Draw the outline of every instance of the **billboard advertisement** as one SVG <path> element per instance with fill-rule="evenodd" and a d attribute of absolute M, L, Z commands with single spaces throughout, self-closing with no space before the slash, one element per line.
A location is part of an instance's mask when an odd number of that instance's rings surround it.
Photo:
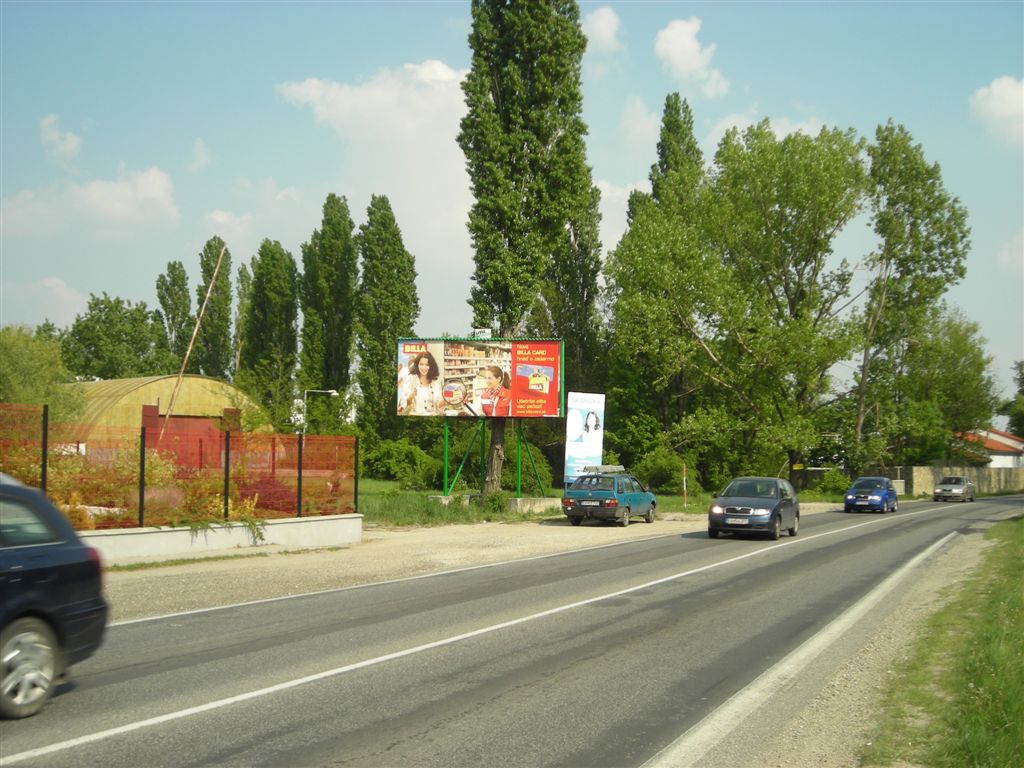
<path fill-rule="evenodd" d="M 507 339 L 402 339 L 398 341 L 396 396 L 397 414 L 405 416 L 433 416 L 537 418 L 562 416 L 562 344 L 561 340 Z"/>
<path fill-rule="evenodd" d="M 578 476 L 583 473 L 583 467 L 602 465 L 605 394 L 569 392 L 567 396 L 566 441 L 564 482 L 568 485 Z"/>

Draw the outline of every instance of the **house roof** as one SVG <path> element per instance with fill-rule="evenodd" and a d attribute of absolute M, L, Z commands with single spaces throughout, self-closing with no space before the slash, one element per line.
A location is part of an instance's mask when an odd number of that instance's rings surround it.
<path fill-rule="evenodd" d="M 981 446 L 988 454 L 1013 455 L 1024 455 L 1024 439 L 1008 433 L 992 429 L 987 430 L 979 430 L 962 435 L 963 439 Z"/>

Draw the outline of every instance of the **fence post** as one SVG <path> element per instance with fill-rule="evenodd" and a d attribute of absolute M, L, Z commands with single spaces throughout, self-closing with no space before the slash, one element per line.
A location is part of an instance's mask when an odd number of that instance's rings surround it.
<path fill-rule="evenodd" d="M 359 466 L 359 441 L 358 436 L 355 436 L 354 441 L 354 465 L 353 469 L 354 475 L 354 512 L 358 514 L 358 502 Z"/>
<path fill-rule="evenodd" d="M 146 444 L 146 427 L 142 425 L 140 435 L 140 450 L 139 473 L 139 516 L 138 523 L 140 528 L 144 526 L 144 509 L 145 487 L 145 466 Z"/>
<path fill-rule="evenodd" d="M 223 512 L 224 520 L 227 521 L 229 517 L 229 499 L 230 457 L 230 430 L 226 430 L 224 442 L 224 467 L 223 500 Z"/>
<path fill-rule="evenodd" d="M 44 495 L 47 491 L 48 457 L 48 404 L 43 404 L 42 416 L 41 455 L 41 464 L 40 487 Z"/>
<path fill-rule="evenodd" d="M 297 517 L 302 517 L 302 488 L 303 466 L 303 455 L 304 433 L 299 433 L 297 437 L 297 444 L 298 448 L 297 457 Z"/>

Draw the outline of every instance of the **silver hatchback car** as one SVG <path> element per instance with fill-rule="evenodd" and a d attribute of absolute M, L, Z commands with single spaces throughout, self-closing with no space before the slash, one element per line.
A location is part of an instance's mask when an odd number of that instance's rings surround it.
<path fill-rule="evenodd" d="M 957 501 L 966 502 L 975 500 L 975 487 L 972 481 L 967 476 L 944 476 L 933 490 L 933 501 Z"/>

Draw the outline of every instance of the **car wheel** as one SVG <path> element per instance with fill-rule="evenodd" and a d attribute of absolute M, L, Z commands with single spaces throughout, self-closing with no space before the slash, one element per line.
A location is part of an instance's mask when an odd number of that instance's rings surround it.
<path fill-rule="evenodd" d="M 719 531 L 714 529 L 708 529 L 708 534 L 709 538 L 716 539 L 719 537 Z"/>
<path fill-rule="evenodd" d="M 894 513 L 899 511 L 899 506 L 898 499 L 894 499 L 892 506 L 892 510 Z"/>
<path fill-rule="evenodd" d="M 571 525 L 575 526 L 579 526 L 582 522 L 582 518 L 573 516 L 569 518 Z"/>
<path fill-rule="evenodd" d="M 33 618 L 24 618 L 15 621 L 0 634 L 0 714 L 7 718 L 23 718 L 35 714 L 46 704 L 53 692 L 57 675 L 59 651 L 55 635 L 46 622 Z"/>
<path fill-rule="evenodd" d="M 630 522 L 630 512 L 629 508 L 626 508 L 620 523 L 622 527 L 627 527 Z"/>
<path fill-rule="evenodd" d="M 791 538 L 797 536 L 799 528 L 799 515 L 794 516 L 793 526 L 788 529 L 788 534 Z"/>
<path fill-rule="evenodd" d="M 772 518 L 771 528 L 769 534 L 771 540 L 775 541 L 779 540 L 781 533 L 781 517 L 777 515 Z"/>
<path fill-rule="evenodd" d="M 644 517 L 646 523 L 651 524 L 654 522 L 655 516 L 655 508 L 653 504 L 647 512 Z"/>

